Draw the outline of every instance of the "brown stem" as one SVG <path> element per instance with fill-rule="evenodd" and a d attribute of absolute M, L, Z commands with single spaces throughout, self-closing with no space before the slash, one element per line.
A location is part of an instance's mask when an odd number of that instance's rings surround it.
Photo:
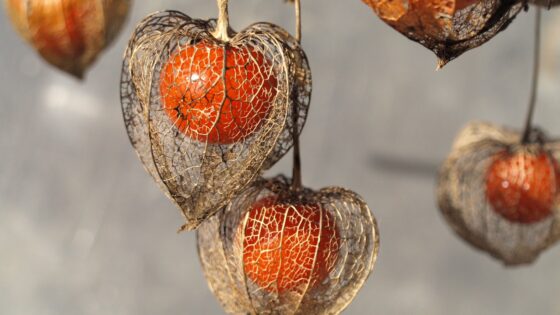
<path fill-rule="evenodd" d="M 540 47 L 541 9 L 536 6 L 535 23 L 534 54 L 532 80 L 530 96 L 529 105 L 528 111 L 525 124 L 525 128 L 523 134 L 521 142 L 524 144 L 530 142 L 532 128 L 532 124 L 533 116 L 536 104 L 537 92 L 539 80 L 540 56 Z"/>
<path fill-rule="evenodd" d="M 292 94 L 296 89 L 293 89 L 291 98 L 293 103 L 292 114 L 293 119 L 292 122 L 293 150 L 293 163 L 292 186 L 292 190 L 296 191 L 300 191 L 302 188 L 302 176 L 301 165 L 300 146 L 298 124 L 299 113 L 297 96 Z M 301 44 L 301 38 L 302 34 L 301 27 L 301 7 L 300 0 L 294 0 L 295 9 L 296 29 L 296 40 Z"/>
<path fill-rule="evenodd" d="M 296 29 L 296 40 L 301 44 L 302 31 L 301 26 L 301 4 L 300 0 L 294 0 L 295 9 Z"/>
<path fill-rule="evenodd" d="M 211 34 L 216 38 L 224 42 L 231 40 L 228 34 L 229 26 L 229 15 L 228 6 L 229 0 L 217 0 L 218 10 L 219 8 L 219 13 L 216 28 Z"/>

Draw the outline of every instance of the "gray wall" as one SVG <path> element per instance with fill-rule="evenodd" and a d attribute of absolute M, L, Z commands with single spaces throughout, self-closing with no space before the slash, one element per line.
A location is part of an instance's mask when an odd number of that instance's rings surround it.
<path fill-rule="evenodd" d="M 434 206 L 434 180 L 436 167 L 445 156 L 458 129 L 471 119 L 483 119 L 520 127 L 526 110 L 530 75 L 532 13 L 521 13 L 513 25 L 491 42 L 451 63 L 442 71 L 436 72 L 433 54 L 382 24 L 361 1 L 312 0 L 304 1 L 304 42 L 314 73 L 313 105 L 303 137 L 304 183 L 313 188 L 338 184 L 363 194 L 377 217 L 381 231 L 381 253 L 374 273 L 345 314 L 560 314 L 560 249 L 551 248 L 532 266 L 508 270 L 487 256 L 473 250 L 452 234 Z M 91 70 L 83 84 L 47 66 L 18 38 L 3 13 L 0 22 L 0 315 L 165 314 L 222 314 L 222 310 L 206 286 L 198 261 L 193 233 L 175 234 L 182 218 L 142 168 L 129 143 L 122 122 L 118 95 L 121 55 L 134 24 L 150 11 L 175 8 L 197 17 L 215 16 L 215 2 L 207 0 L 157 1 L 137 0 L 124 32 Z M 545 13 L 546 56 L 536 121 L 552 133 L 560 134 L 560 76 L 560 11 Z M 238 29 L 257 20 L 269 20 L 292 30 L 292 9 L 279 0 L 238 0 L 231 3 L 233 26 Z M 270 173 L 288 172 L 291 164 L 289 157 Z"/>

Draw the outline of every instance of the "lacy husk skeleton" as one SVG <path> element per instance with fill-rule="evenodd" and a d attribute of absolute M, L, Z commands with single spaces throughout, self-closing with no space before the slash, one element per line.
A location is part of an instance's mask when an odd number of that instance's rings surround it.
<path fill-rule="evenodd" d="M 260 179 L 236 198 L 217 214 L 201 225 L 197 232 L 199 254 L 206 277 L 212 290 L 228 314 L 338 314 L 350 303 L 372 271 L 377 256 L 379 245 L 379 237 L 375 219 L 365 203 L 358 195 L 346 189 L 337 187 L 325 188 L 316 192 L 305 188 L 295 192 L 291 186 L 291 181 L 282 176 L 271 179 Z M 318 268 L 320 263 L 331 265 L 325 279 L 313 279 L 307 276 L 290 290 L 281 289 L 289 285 L 279 283 L 286 278 L 280 273 L 267 279 L 266 285 L 251 280 L 247 272 L 270 273 L 276 261 L 260 262 L 257 267 L 249 266 L 246 259 L 250 246 L 258 241 L 259 234 L 251 233 L 255 230 L 266 229 L 263 221 L 252 222 L 248 212 L 260 200 L 272 197 L 277 198 L 276 204 L 289 205 L 292 216 L 298 216 L 302 206 L 314 206 L 316 211 L 326 211 L 337 232 L 328 234 L 331 238 L 335 237 L 337 242 L 335 259 L 325 259 L 329 262 L 315 260 L 312 264 L 312 268 Z M 280 226 L 279 231 L 286 231 L 286 222 L 289 218 L 283 217 L 282 222 L 275 222 Z M 305 235 L 305 226 L 301 226 L 296 234 Z M 266 244 L 271 244 L 275 238 L 261 240 Z M 277 254 L 280 261 L 292 258 Z M 307 244 L 310 239 L 297 239 Z M 254 224 L 250 230 L 246 228 L 249 224 Z M 305 224 L 314 224 L 305 220 Z M 322 229 L 326 229 L 324 221 Z"/>
<path fill-rule="evenodd" d="M 204 220 L 217 211 L 242 190 L 265 169 L 269 168 L 289 150 L 293 143 L 293 132 L 301 132 L 307 114 L 311 92 L 311 74 L 305 54 L 295 39 L 280 27 L 267 23 L 256 23 L 237 34 L 228 28 L 226 42 L 214 37 L 212 32 L 216 30 L 217 24 L 215 20 L 197 20 L 175 11 L 166 11 L 149 16 L 137 27 L 126 52 L 121 87 L 123 114 L 130 139 L 145 167 L 162 189 L 180 208 L 186 220 L 184 229 L 194 229 Z M 207 90 L 200 92 L 200 85 L 193 84 L 183 87 L 182 109 L 175 110 L 188 127 L 197 122 L 188 115 L 201 115 L 210 121 L 210 127 L 202 133 L 198 130 L 185 135 L 184 126 L 172 121 L 166 113 L 166 96 L 162 90 L 161 83 L 165 65 L 171 57 L 186 49 L 195 50 L 188 53 L 198 57 L 186 68 L 197 68 L 196 62 L 215 64 L 214 56 L 227 56 L 236 63 L 244 56 L 245 64 L 235 64 L 230 72 L 230 59 L 223 62 L 223 72 L 210 75 L 215 79 Z M 225 125 L 222 110 L 225 104 L 236 111 L 236 103 L 253 106 L 253 100 L 258 97 L 271 100 L 265 104 L 258 103 L 267 110 L 248 109 L 246 115 L 262 116 L 239 118 L 239 113 L 230 113 L 230 120 L 237 122 L 243 119 L 244 124 Z M 201 100 L 190 100 L 183 96 L 189 93 L 194 94 L 199 93 L 205 98 L 216 95 L 222 98 L 219 108 L 209 109 L 218 113 L 196 114 Z M 254 87 L 249 83 L 236 81 L 245 73 L 256 69 L 260 71 L 256 79 L 268 85 Z M 229 130 L 232 141 L 221 144 L 223 130 Z M 248 86 L 252 89 L 249 94 L 236 85 Z M 200 45 L 217 47 L 218 53 L 205 48 Z M 172 70 L 170 74 L 175 75 L 182 70 Z M 298 112 L 291 111 L 296 102 Z M 216 100 L 202 99 L 210 104 Z M 209 78 L 197 77 L 196 81 Z M 190 78 L 192 84 L 196 78 Z"/>
<path fill-rule="evenodd" d="M 543 250 L 555 243 L 560 237 L 560 200 L 555 199 L 551 215 L 544 220 L 530 224 L 511 222 L 494 211 L 487 200 L 485 183 L 488 169 L 497 153 L 521 151 L 531 154 L 541 151 L 547 152 L 556 162 L 560 157 L 560 144 L 556 142 L 548 142 L 541 132 L 533 131 L 535 142 L 521 144 L 522 133 L 485 123 L 475 122 L 468 125 L 462 130 L 456 139 L 451 152 L 441 169 L 438 185 L 438 201 L 441 212 L 456 233 L 472 245 L 487 252 L 507 265 L 525 264 L 533 262 Z"/>

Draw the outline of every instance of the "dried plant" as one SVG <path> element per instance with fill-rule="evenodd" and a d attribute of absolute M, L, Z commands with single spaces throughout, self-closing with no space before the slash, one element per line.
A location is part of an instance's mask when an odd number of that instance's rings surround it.
<path fill-rule="evenodd" d="M 441 67 L 466 51 L 484 44 L 498 33 L 507 27 L 523 6 L 522 2 L 517 0 L 459 0 L 443 1 L 411 0 L 361 0 L 371 7 L 382 20 L 410 39 L 421 44 L 435 53 L 439 60 L 438 66 Z"/>
<path fill-rule="evenodd" d="M 203 223 L 197 232 L 199 256 L 210 287 L 228 313 L 233 314 L 338 314 L 351 302 L 371 272 L 378 254 L 379 238 L 375 220 L 364 201 L 355 193 L 339 187 L 325 188 L 317 192 L 308 189 L 294 190 L 292 184 L 284 177 L 280 176 L 270 180 L 260 179 L 232 201 L 215 216 Z"/>
<path fill-rule="evenodd" d="M 559 169 L 557 161 L 560 157 L 560 142 L 548 142 L 542 132 L 532 130 L 529 143 L 522 142 L 522 133 L 488 124 L 475 122 L 468 125 L 456 138 L 452 151 L 441 169 L 438 186 L 438 204 L 445 218 L 461 237 L 474 246 L 487 252 L 507 265 L 515 265 L 533 262 L 543 250 L 555 243 L 560 237 Z"/>
<path fill-rule="evenodd" d="M 111 43 L 120 30 L 128 12 L 130 0 L 53 0 L 49 1 L 35 0 L 5 0 L 6 6 L 13 23 L 20 34 L 25 39 L 36 49 L 45 60 L 59 68 L 81 79 L 85 70 L 93 63 L 100 52 Z"/>
<path fill-rule="evenodd" d="M 179 12 L 169 11 L 153 14 L 147 17 L 138 25 L 126 51 L 122 74 L 121 93 L 124 118 L 130 139 L 146 169 L 166 193 L 180 208 L 186 220 L 185 229 L 194 229 L 205 219 L 217 211 L 242 190 L 264 169 L 269 168 L 292 147 L 294 133 L 299 134 L 303 127 L 309 106 L 311 90 L 311 74 L 306 57 L 298 42 L 282 29 L 269 23 L 255 23 L 237 34 L 227 26 L 227 4 L 221 11 L 218 21 L 193 19 Z"/>

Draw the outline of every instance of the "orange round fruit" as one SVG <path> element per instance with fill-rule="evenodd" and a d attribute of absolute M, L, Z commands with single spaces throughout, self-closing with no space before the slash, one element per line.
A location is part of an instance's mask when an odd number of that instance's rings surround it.
<path fill-rule="evenodd" d="M 265 55 L 251 47 L 231 47 L 205 41 L 201 41 L 196 44 L 184 46 L 172 53 L 163 66 L 159 85 L 162 106 L 168 117 L 179 130 L 190 138 L 209 144 L 232 144 L 246 139 L 261 127 L 273 105 L 276 95 L 277 81 L 271 64 Z"/>
<path fill-rule="evenodd" d="M 557 164 L 545 151 L 534 154 L 523 152 L 510 153 L 505 151 L 497 154 L 487 172 L 486 181 L 486 197 L 493 210 L 506 219 L 515 223 L 528 224 L 540 221 L 550 216 L 558 194 L 557 171 Z"/>
<path fill-rule="evenodd" d="M 276 197 L 269 197 L 256 202 L 246 216 L 246 222 L 244 226 L 243 251 L 243 259 L 244 271 L 248 278 L 261 288 L 269 292 L 276 291 L 280 294 L 300 288 L 304 290 L 311 288 L 326 278 L 335 266 L 338 256 L 340 245 L 339 233 L 334 218 L 318 204 L 298 204 L 278 203 Z"/>

